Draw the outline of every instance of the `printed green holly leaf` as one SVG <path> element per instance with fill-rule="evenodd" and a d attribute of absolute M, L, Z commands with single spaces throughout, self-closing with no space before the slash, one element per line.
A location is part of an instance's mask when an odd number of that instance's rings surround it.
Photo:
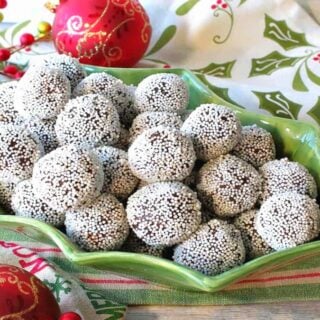
<path fill-rule="evenodd" d="M 241 0 L 239 4 L 239 6 L 240 6 L 246 2 L 248 0 Z"/>
<path fill-rule="evenodd" d="M 319 97 L 316 103 L 307 113 L 309 115 L 320 125 L 320 97 Z"/>
<path fill-rule="evenodd" d="M 265 56 L 260 58 L 252 59 L 252 65 L 249 77 L 252 77 L 262 75 L 269 75 L 278 70 L 281 68 L 291 67 L 293 66 L 303 58 L 304 57 L 290 57 L 283 55 L 277 51 L 274 51 L 269 54 Z"/>
<path fill-rule="evenodd" d="M 5 34 L 7 30 L 8 29 L 5 29 L 0 32 L 0 37 L 3 38 L 4 38 Z"/>
<path fill-rule="evenodd" d="M 308 66 L 306 63 L 306 68 L 307 74 L 310 80 L 317 85 L 320 86 L 320 76 L 319 76 L 312 71 Z"/>
<path fill-rule="evenodd" d="M 177 28 L 175 25 L 170 25 L 165 29 L 158 40 L 150 51 L 144 56 L 148 56 L 153 54 L 163 48 L 174 36 L 176 32 Z"/>
<path fill-rule="evenodd" d="M 265 14 L 265 25 L 264 36 L 276 42 L 283 48 L 286 50 L 288 50 L 303 46 L 312 46 L 306 39 L 305 34 L 296 32 L 290 29 L 287 24 L 285 20 L 275 20 L 271 17 Z"/>
<path fill-rule="evenodd" d="M 53 282 L 46 280 L 43 281 L 44 284 L 47 285 L 54 295 L 58 303 L 59 302 L 61 301 L 61 294 L 66 294 L 70 293 L 72 289 L 71 284 L 72 286 L 72 282 L 68 280 L 65 280 L 61 275 L 55 274 L 55 281 Z"/>
<path fill-rule="evenodd" d="M 301 68 L 300 66 L 297 70 L 293 79 L 292 86 L 294 90 L 304 92 L 310 91 L 309 90 L 304 83 L 301 77 L 300 71 L 301 73 Z"/>
<path fill-rule="evenodd" d="M 259 92 L 253 91 L 254 94 L 259 98 L 260 106 L 259 108 L 267 111 L 271 113 L 272 115 L 285 118 L 293 119 L 297 119 L 299 113 L 302 107 L 302 105 L 296 103 L 290 100 L 283 95 L 280 91 L 268 92 Z"/>
<path fill-rule="evenodd" d="M 200 0 L 190 0 L 188 1 L 187 1 L 177 8 L 176 13 L 177 15 L 182 16 L 187 14 L 199 1 Z"/>
<path fill-rule="evenodd" d="M 217 95 L 221 98 L 228 102 L 229 102 L 241 108 L 245 108 L 236 102 L 230 98 L 229 94 L 229 90 L 228 88 L 224 88 L 218 87 L 209 82 L 204 75 L 200 74 L 198 74 L 197 77 L 204 83 L 208 86 L 210 90 L 211 90 Z"/>
<path fill-rule="evenodd" d="M 203 68 L 197 69 L 193 69 L 192 71 L 197 74 L 204 74 L 212 76 L 227 78 L 231 78 L 231 72 L 236 60 L 235 60 L 220 64 L 212 63 Z"/>

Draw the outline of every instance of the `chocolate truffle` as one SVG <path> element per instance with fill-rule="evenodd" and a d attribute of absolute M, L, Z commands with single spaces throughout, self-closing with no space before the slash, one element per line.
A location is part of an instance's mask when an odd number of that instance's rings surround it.
<path fill-rule="evenodd" d="M 70 96 L 70 85 L 69 81 L 63 73 L 56 69 L 49 69 L 45 67 L 40 67 L 36 68 L 31 68 L 18 83 L 14 98 L 14 106 L 21 116 L 25 118 L 33 117 L 37 117 L 41 119 L 48 119 L 56 117 L 69 100 Z"/>
<path fill-rule="evenodd" d="M 272 248 L 266 243 L 258 233 L 255 227 L 255 218 L 257 214 L 257 209 L 246 211 L 240 214 L 234 221 L 234 225 L 240 230 L 244 245 L 246 249 L 247 257 L 249 259 L 253 259 L 267 254 L 272 252 Z"/>
<path fill-rule="evenodd" d="M 129 164 L 133 173 L 140 179 L 150 183 L 160 181 L 180 181 L 186 178 L 192 171 L 196 158 L 191 140 L 183 135 L 176 129 L 161 127 L 157 127 L 145 131 L 135 139 L 128 151 Z"/>
<path fill-rule="evenodd" d="M 73 210 L 67 211 L 65 223 L 67 235 L 71 238 L 71 240 L 87 251 L 101 251 L 119 249 L 127 237 L 129 232 L 129 226 L 127 220 L 126 213 L 122 204 L 112 195 L 107 194 L 103 194 L 89 205 Z"/>
<path fill-rule="evenodd" d="M 241 135 L 241 125 L 234 112 L 226 107 L 220 105 L 210 104 L 203 104 L 194 110 L 183 124 L 181 130 L 184 134 L 192 139 L 198 159 L 205 161 L 216 158 L 221 155 L 226 154 L 232 150 L 236 146 L 240 139 Z"/>
<path fill-rule="evenodd" d="M 11 125 L 0 125 L 0 173 L 10 175 L 19 180 L 27 179 L 31 177 L 34 164 L 38 161 L 43 154 L 43 146 L 32 136 L 30 132 L 22 127 Z"/>
<path fill-rule="evenodd" d="M 296 162 L 290 162 L 287 158 L 283 158 L 283 159 L 271 161 L 263 165 L 259 170 L 263 180 L 262 183 L 262 187 L 261 200 L 264 201 L 269 197 L 275 194 L 279 194 L 285 192 L 291 191 L 295 191 L 301 194 L 306 194 L 313 198 L 317 197 L 317 187 L 314 179 L 305 167 Z"/>
<path fill-rule="evenodd" d="M 179 130 L 182 124 L 181 118 L 177 114 L 168 112 L 145 112 L 138 115 L 134 120 L 130 129 L 130 142 L 132 142 L 143 132 L 147 130 L 158 126 L 162 126 L 172 128 Z"/>
<path fill-rule="evenodd" d="M 60 145 L 68 144 L 72 143 L 81 146 L 88 146 L 93 147 L 106 144 L 112 144 L 118 141 L 120 133 L 120 125 L 118 113 L 110 101 L 105 98 L 104 96 L 96 94 L 90 94 L 78 97 L 69 101 L 62 112 L 59 115 L 56 122 L 55 128 Z"/>
<path fill-rule="evenodd" d="M 268 198 L 262 205 L 256 217 L 255 226 L 261 237 L 275 250 L 281 250 L 294 247 L 309 241 L 317 237 L 319 233 L 320 217 L 320 210 L 315 200 L 306 195 L 303 195 L 296 192 L 287 192 L 280 194 L 276 194 Z"/>
<path fill-rule="evenodd" d="M 107 146 L 103 146 L 95 149 L 94 151 L 96 154 L 100 162 L 102 163 L 104 171 L 104 185 L 102 191 L 113 194 L 113 195 L 122 200 L 126 199 L 134 190 L 139 181 L 133 174 L 129 166 L 127 153 L 125 151 L 112 147 Z"/>
<path fill-rule="evenodd" d="M 99 195 L 103 185 L 103 169 L 101 164 L 95 155 L 91 152 L 87 150 L 78 148 L 74 145 L 66 145 L 55 150 L 44 156 L 35 164 L 33 172 L 32 181 L 35 195 L 46 203 L 52 208 L 58 211 L 62 211 L 79 207 L 93 201 Z"/>
<path fill-rule="evenodd" d="M 227 222 L 216 219 L 212 219 L 208 223 L 203 225 L 187 240 L 175 248 L 173 257 L 174 261 L 178 263 L 208 275 L 217 275 L 243 263 L 245 259 L 245 250 L 241 236 L 240 231 L 236 229 L 233 225 L 227 223 Z"/>
<path fill-rule="evenodd" d="M 80 82 L 73 92 L 73 96 L 80 96 L 90 94 L 99 94 L 105 96 L 112 103 L 119 113 L 120 119 L 126 117 L 127 110 L 130 114 L 132 107 L 132 100 L 133 98 L 132 93 L 124 83 L 120 80 L 109 74 L 103 72 L 101 73 L 95 73 L 91 74 Z"/>
<path fill-rule="evenodd" d="M 170 246 L 181 242 L 187 239 L 192 233 L 196 231 L 200 224 L 201 220 L 201 205 L 193 191 L 181 183 L 177 182 L 161 182 L 148 185 L 137 191 L 129 197 L 127 205 L 127 212 L 129 224 L 137 236 L 149 245 L 159 245 Z"/>
<path fill-rule="evenodd" d="M 70 82 L 71 90 L 73 90 L 81 80 L 85 78 L 86 74 L 84 70 L 78 60 L 74 58 L 64 54 L 52 53 L 54 54 L 48 54 L 41 57 L 37 56 L 36 58 L 31 60 L 31 64 L 30 68 L 35 67 L 42 66 L 51 69 L 57 69 L 63 72 Z"/>
<path fill-rule="evenodd" d="M 135 92 L 136 109 L 141 113 L 148 111 L 162 111 L 182 113 L 187 107 L 189 100 L 189 91 L 185 82 L 178 75 L 166 73 L 158 73 L 147 77 L 139 83 Z"/>
<path fill-rule="evenodd" d="M 63 211 L 59 212 L 50 208 L 47 204 L 40 199 L 36 197 L 33 190 L 33 186 L 31 180 L 24 180 L 15 187 L 14 192 L 12 198 L 12 206 L 13 210 L 17 216 L 31 218 L 50 224 L 57 227 L 63 225 L 65 217 L 65 213 Z"/>
<path fill-rule="evenodd" d="M 203 203 L 217 215 L 223 217 L 231 217 L 236 215 L 239 213 L 250 209 L 254 206 L 258 199 L 261 187 L 261 179 L 258 173 L 253 166 L 240 159 L 235 156 L 227 154 L 219 157 L 206 163 L 200 170 L 198 176 L 198 183 L 197 188 L 199 197 L 203 200 Z"/>
<path fill-rule="evenodd" d="M 234 148 L 232 152 L 235 155 L 256 167 L 259 167 L 263 165 L 267 162 L 275 159 L 275 144 L 272 135 L 266 130 L 255 125 L 250 126 L 244 126 L 242 129 L 241 137 L 239 142 Z"/>

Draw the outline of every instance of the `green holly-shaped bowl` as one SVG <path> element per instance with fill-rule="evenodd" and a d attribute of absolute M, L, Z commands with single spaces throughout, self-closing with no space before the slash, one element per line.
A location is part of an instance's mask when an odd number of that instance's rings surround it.
<path fill-rule="evenodd" d="M 0 215 L 0 226 L 13 229 L 41 242 L 52 243 L 59 247 L 68 259 L 76 264 L 89 266 L 139 278 L 176 288 L 195 291 L 214 292 L 220 290 L 230 284 L 248 275 L 267 269 L 274 269 L 293 259 L 320 254 L 320 241 L 316 241 L 290 249 L 277 252 L 258 258 L 233 269 L 216 276 L 206 276 L 198 272 L 177 264 L 169 260 L 141 254 L 114 251 L 106 252 L 84 252 L 69 240 L 66 235 L 50 225 L 31 219 L 5 215 Z M 148 75 L 163 72 L 175 73 L 181 76 L 189 86 L 190 92 L 189 109 L 194 109 L 202 103 L 213 103 L 225 105 L 234 110 L 243 125 L 256 124 L 271 132 L 276 142 L 277 154 L 281 157 L 285 156 L 304 165 L 312 174 L 320 187 L 320 131 L 312 125 L 297 121 L 267 116 L 250 112 L 240 108 L 225 101 L 213 92 L 195 76 L 191 72 L 181 69 L 134 69 L 102 68 L 86 66 L 88 73 L 99 72 L 107 72 L 121 79 L 128 84 L 137 84 Z"/>

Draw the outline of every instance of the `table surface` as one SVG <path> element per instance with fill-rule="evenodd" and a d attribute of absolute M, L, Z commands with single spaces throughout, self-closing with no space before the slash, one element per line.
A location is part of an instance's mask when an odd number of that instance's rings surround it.
<path fill-rule="evenodd" d="M 320 319 L 320 301 L 314 302 L 298 302 L 284 303 L 262 304 L 258 304 L 235 306 L 188 306 L 133 306 L 128 308 L 126 320 L 155 320 L 159 319 L 168 320 L 186 320 L 190 319 L 195 320 L 206 320 L 210 319 L 219 320 L 241 320 L 239 319 L 254 320 L 260 319 L 267 320 L 316 320 Z"/>

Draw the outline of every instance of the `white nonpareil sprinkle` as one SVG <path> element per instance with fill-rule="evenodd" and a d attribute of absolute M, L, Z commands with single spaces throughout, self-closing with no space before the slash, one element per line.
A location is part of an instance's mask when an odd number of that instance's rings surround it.
<path fill-rule="evenodd" d="M 130 142 L 132 142 L 143 132 L 154 127 L 161 126 L 173 128 L 178 130 L 182 127 L 182 122 L 180 116 L 174 113 L 166 112 L 145 112 L 138 115 L 133 121 L 132 125 L 130 129 Z"/>
<path fill-rule="evenodd" d="M 136 106 L 137 109 L 140 113 L 148 111 L 162 111 L 182 113 L 187 107 L 189 100 L 189 91 L 187 86 L 183 79 L 174 74 L 164 73 L 159 73 L 147 77 L 139 83 L 135 92 Z"/>
<path fill-rule="evenodd" d="M 240 231 L 236 229 L 233 225 L 227 223 L 227 222 L 216 219 L 212 219 L 208 223 L 203 225 L 187 240 L 175 248 L 173 257 L 174 261 L 178 263 L 199 271 L 207 275 L 214 275 L 219 274 L 243 263 L 245 259 L 245 250 L 241 236 Z"/>
<path fill-rule="evenodd" d="M 119 138 L 117 142 L 112 144 L 113 147 L 121 149 L 125 151 L 127 151 L 129 143 L 129 131 L 125 128 L 123 124 L 121 124 L 120 127 L 120 131 Z"/>
<path fill-rule="evenodd" d="M 256 167 L 259 167 L 263 165 L 267 162 L 275 159 L 276 153 L 275 148 L 275 144 L 272 136 L 269 132 L 264 129 L 259 127 L 256 124 L 251 126 L 244 126 L 242 129 L 241 137 L 239 142 L 234 148 L 232 152 L 235 155 L 251 164 Z"/>
<path fill-rule="evenodd" d="M 103 72 L 104 73 L 95 73 L 91 74 L 80 82 L 73 92 L 73 96 L 80 96 L 90 94 L 99 94 L 105 96 L 114 106 L 117 110 L 121 119 L 127 116 L 130 118 L 133 116 L 128 115 L 135 111 L 133 111 L 134 106 L 132 101 L 133 97 L 133 94 L 128 88 L 121 80 L 114 77 L 113 76 Z"/>
<path fill-rule="evenodd" d="M 136 107 L 135 96 L 136 87 L 132 85 L 128 85 L 127 88 L 128 98 L 128 102 L 127 106 L 120 109 L 119 114 L 121 122 L 126 128 L 130 128 L 134 119 L 139 113 Z"/>
<path fill-rule="evenodd" d="M 38 67 L 42 66 L 51 69 L 57 69 L 63 72 L 70 82 L 72 91 L 76 86 L 86 75 L 86 73 L 77 59 L 64 54 L 52 53 L 54 54 L 49 54 L 42 56 L 37 56 L 31 60 L 30 67 L 28 68 Z"/>
<path fill-rule="evenodd" d="M 94 200 L 99 195 L 103 185 L 103 170 L 102 165 L 93 153 L 84 149 L 80 149 L 74 145 L 68 145 L 59 148 L 46 155 L 35 164 L 33 172 L 32 181 L 34 188 L 34 193 L 52 208 L 58 211 L 62 211 L 75 208 L 90 202 Z"/>
<path fill-rule="evenodd" d="M 165 246 L 155 246 L 149 245 L 147 244 L 137 237 L 133 231 L 131 231 L 128 237 L 125 242 L 121 248 L 122 251 L 133 252 L 137 253 L 146 254 L 158 257 L 162 257 L 166 248 Z"/>
<path fill-rule="evenodd" d="M 89 251 L 111 250 L 120 248 L 127 237 L 129 232 L 129 227 L 125 211 L 123 206 L 113 195 L 103 194 L 90 205 L 80 207 L 76 210 L 67 211 L 65 224 L 67 235 L 82 248 Z"/>
<path fill-rule="evenodd" d="M 21 116 L 25 118 L 33 117 L 37 117 L 41 119 L 49 119 L 57 116 L 68 101 L 70 97 L 70 82 L 62 72 L 56 69 L 49 69 L 45 67 L 40 67 L 38 68 L 32 68 L 28 70 L 21 80 L 18 83 L 14 98 L 14 106 Z"/>
<path fill-rule="evenodd" d="M 193 111 L 185 121 L 181 129 L 183 133 L 192 139 L 198 159 L 206 161 L 216 158 L 221 155 L 226 154 L 232 150 L 240 140 L 241 134 L 241 125 L 234 112 L 228 108 L 220 105 L 210 104 L 203 104 Z"/>
<path fill-rule="evenodd" d="M 316 183 L 314 179 L 305 167 L 296 162 L 289 161 L 287 158 L 283 158 L 283 159 L 271 161 L 262 166 L 259 170 L 263 180 L 262 185 L 261 201 L 265 201 L 269 197 L 275 194 L 286 192 L 293 191 L 297 192 L 301 194 L 308 194 L 311 198 L 316 198 L 317 194 L 317 188 Z"/>
<path fill-rule="evenodd" d="M 71 144 L 76 144 L 80 146 L 86 146 L 93 147 L 106 144 L 113 144 L 118 141 L 120 133 L 120 125 L 118 113 L 112 103 L 102 95 L 96 94 L 90 94 L 78 97 L 69 101 L 62 112 L 58 116 L 55 127 L 56 132 L 60 145 Z"/>
<path fill-rule="evenodd" d="M 12 197 L 12 206 L 13 210 L 17 216 L 24 217 L 33 218 L 40 221 L 50 224 L 57 227 L 63 225 L 65 217 L 65 213 L 63 211 L 59 212 L 52 209 L 45 203 L 34 194 L 33 187 L 31 180 L 24 180 L 17 185 L 14 190 Z"/>
<path fill-rule="evenodd" d="M 102 192 L 110 193 L 118 198 L 123 200 L 127 198 L 134 190 L 139 181 L 139 179 L 134 176 L 129 166 L 127 153 L 125 151 L 112 147 L 107 146 L 103 146 L 93 150 L 102 164 L 104 172 L 104 184 Z"/>
<path fill-rule="evenodd" d="M 177 182 L 169 182 L 167 183 L 161 182 L 148 185 L 137 191 L 133 195 L 129 197 L 127 205 L 127 214 L 130 226 L 138 237 L 150 245 L 159 245 L 170 246 L 181 242 L 187 239 L 192 233 L 196 231 L 200 224 L 201 220 L 201 205 L 197 198 L 196 193 L 181 183 Z"/>
<path fill-rule="evenodd" d="M 0 203 L 2 208 L 6 210 L 6 214 L 7 212 L 9 214 L 13 212 L 12 210 L 11 201 L 14 190 L 16 186 L 20 181 L 20 179 L 18 179 L 10 174 L 6 173 L 0 173 Z"/>
<path fill-rule="evenodd" d="M 157 127 L 145 131 L 135 139 L 128 151 L 129 164 L 132 171 L 139 179 L 146 181 L 150 183 L 160 181 L 180 181 L 187 177 L 192 171 L 196 158 L 193 146 L 191 140 L 183 135 L 178 130 L 164 127 Z"/>
<path fill-rule="evenodd" d="M 2 125 L 0 128 L 0 173 L 11 175 L 20 181 L 31 177 L 34 164 L 38 161 L 43 154 L 43 146 L 32 136 L 30 132 L 22 127 L 11 125 Z"/>
<path fill-rule="evenodd" d="M 32 133 L 32 135 L 36 136 L 42 145 L 45 153 L 48 153 L 52 151 L 58 147 L 58 141 L 55 129 L 56 118 L 48 119 L 43 119 L 43 120 L 38 118 L 32 117 L 26 121 L 26 126 L 28 130 Z"/>
<path fill-rule="evenodd" d="M 234 225 L 240 230 L 244 245 L 245 246 L 248 259 L 253 259 L 267 254 L 272 252 L 272 248 L 266 243 L 258 233 L 255 227 L 255 218 L 257 214 L 257 210 L 255 209 L 253 210 L 245 211 L 238 216 L 234 221 Z"/>
<path fill-rule="evenodd" d="M 277 194 L 270 197 L 263 203 L 256 217 L 255 224 L 257 230 L 261 237 L 275 250 L 281 250 L 294 247 L 309 241 L 315 238 L 319 235 L 320 217 L 320 212 L 319 207 L 315 200 L 306 195 L 302 195 L 296 192 L 285 192 L 287 193 Z"/>
<path fill-rule="evenodd" d="M 198 183 L 197 188 L 199 196 L 208 207 L 219 216 L 224 217 L 231 217 L 241 212 L 251 209 L 256 203 L 260 193 L 261 187 L 261 179 L 259 174 L 254 167 L 235 156 L 227 154 L 219 157 L 206 163 L 200 170 L 198 176 Z"/>
<path fill-rule="evenodd" d="M 18 82 L 16 81 L 11 81 L 4 83 L 0 84 L 0 124 L 14 124 L 18 125 L 22 124 L 23 120 L 19 115 L 17 110 L 15 110 L 14 105 L 14 96 L 17 88 Z"/>

